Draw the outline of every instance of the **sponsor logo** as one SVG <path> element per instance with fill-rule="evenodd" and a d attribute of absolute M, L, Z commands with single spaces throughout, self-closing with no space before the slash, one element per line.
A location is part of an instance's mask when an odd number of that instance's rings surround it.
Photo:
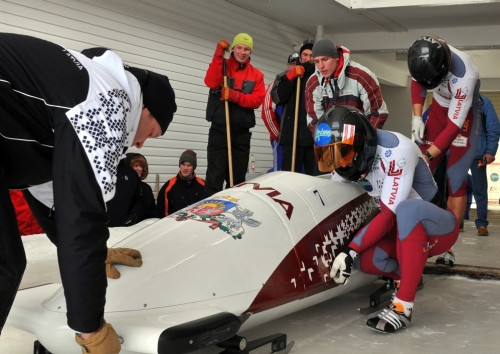
<path fill-rule="evenodd" d="M 425 244 L 422 245 L 423 252 L 426 253 L 430 251 L 433 247 L 437 245 L 438 241 L 436 239 L 432 245 L 429 241 Z"/>
<path fill-rule="evenodd" d="M 395 199 L 396 201 L 399 185 L 399 183 L 400 177 L 394 177 L 390 195 L 388 204 L 391 205 L 395 204 Z"/>
<path fill-rule="evenodd" d="M 458 117 L 462 109 L 463 103 L 466 98 L 467 98 L 468 88 L 465 88 L 461 89 L 461 88 L 457 90 L 457 91 L 454 98 L 457 100 L 456 109 L 455 107 L 454 113 L 452 118 L 454 119 L 458 119 Z"/>
<path fill-rule="evenodd" d="M 79 70 L 83 70 L 84 68 L 82 64 L 69 52 L 67 50 L 63 49 L 63 51 L 73 62 Z"/>
<path fill-rule="evenodd" d="M 467 147 L 468 138 L 459 134 L 454 140 L 453 139 L 452 145 L 456 147 Z"/>
<path fill-rule="evenodd" d="M 461 130 L 463 132 L 467 132 L 469 127 L 469 121 L 470 123 L 469 119 L 466 119 L 464 122 L 464 123 Z"/>
<path fill-rule="evenodd" d="M 400 159 L 402 160 L 399 160 L 397 166 L 400 167 L 396 169 L 396 161 L 392 160 L 389 164 L 389 170 L 387 174 L 389 176 L 399 176 L 403 173 L 402 168 L 405 164 L 405 163 L 404 159 Z"/>
<path fill-rule="evenodd" d="M 379 169 L 380 159 L 380 154 L 377 153 L 375 156 L 373 164 L 372 170 L 377 170 Z"/>
<path fill-rule="evenodd" d="M 492 173 L 490 176 L 490 180 L 493 182 L 497 182 L 499 179 L 499 174 L 497 173 Z"/>
<path fill-rule="evenodd" d="M 332 137 L 332 133 L 331 129 L 329 125 L 325 123 L 320 123 L 317 127 L 315 133 L 315 141 L 316 145 L 321 146 L 327 145 L 330 144 Z"/>

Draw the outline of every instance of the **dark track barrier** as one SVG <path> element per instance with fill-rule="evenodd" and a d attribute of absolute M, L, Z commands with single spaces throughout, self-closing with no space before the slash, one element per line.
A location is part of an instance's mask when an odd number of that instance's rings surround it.
<path fill-rule="evenodd" d="M 437 265 L 433 263 L 426 263 L 424 270 L 424 274 L 445 275 L 454 275 L 461 276 L 474 279 L 485 280 L 500 280 L 500 268 L 487 267 L 456 264 L 452 267 L 445 266 L 441 265 Z"/>

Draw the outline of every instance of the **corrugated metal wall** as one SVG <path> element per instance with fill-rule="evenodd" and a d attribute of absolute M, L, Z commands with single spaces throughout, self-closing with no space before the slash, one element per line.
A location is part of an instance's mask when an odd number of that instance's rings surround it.
<path fill-rule="evenodd" d="M 178 158 L 184 149 L 193 148 L 198 154 L 198 175 L 204 178 L 206 171 L 206 145 L 209 124 L 205 120 L 205 108 L 208 90 L 204 84 L 203 79 L 217 42 L 222 38 L 231 42 L 236 33 L 249 32 L 254 40 L 252 63 L 264 73 L 266 86 L 280 72 L 286 68 L 286 58 L 301 41 L 314 35 L 281 24 L 233 5 L 223 0 L 48 0 L 26 0 L 6 1 L 0 0 L 0 31 L 27 34 L 50 40 L 72 49 L 79 50 L 95 46 L 104 46 L 114 50 L 130 65 L 143 67 L 168 75 L 176 93 L 178 110 L 168 131 L 162 138 L 149 140 L 139 152 L 147 157 L 150 167 L 147 181 L 155 188 L 155 175 L 159 174 L 160 186 L 178 171 Z M 273 164 L 267 131 L 261 120 L 260 109 L 256 111 L 257 125 L 253 130 L 251 152 L 256 160 L 255 174 L 262 174 Z"/>

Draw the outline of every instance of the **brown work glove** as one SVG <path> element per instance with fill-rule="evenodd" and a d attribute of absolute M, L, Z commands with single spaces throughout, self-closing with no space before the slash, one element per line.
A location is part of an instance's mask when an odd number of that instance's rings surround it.
<path fill-rule="evenodd" d="M 116 279 L 120 277 L 120 273 L 113 264 L 119 264 L 134 267 L 140 267 L 142 264 L 142 258 L 141 254 L 138 250 L 127 248 L 108 248 L 106 263 L 106 274 L 108 278 Z"/>
<path fill-rule="evenodd" d="M 79 334 L 75 334 L 75 339 L 78 345 L 82 346 L 82 353 L 85 354 L 89 353 L 94 354 L 118 354 L 121 349 L 121 345 L 117 334 L 111 324 L 105 322 L 101 328 L 89 338 L 85 340 Z"/>

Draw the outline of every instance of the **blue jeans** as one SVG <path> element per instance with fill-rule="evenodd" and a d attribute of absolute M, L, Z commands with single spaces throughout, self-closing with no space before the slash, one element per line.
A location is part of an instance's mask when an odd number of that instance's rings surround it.
<path fill-rule="evenodd" d="M 477 218 L 475 222 L 476 227 L 482 226 L 487 227 L 489 223 L 487 219 L 488 203 L 488 183 L 487 179 L 486 166 L 478 166 L 479 158 L 475 158 L 470 168 L 472 176 L 473 193 L 476 204 L 477 210 Z"/>

